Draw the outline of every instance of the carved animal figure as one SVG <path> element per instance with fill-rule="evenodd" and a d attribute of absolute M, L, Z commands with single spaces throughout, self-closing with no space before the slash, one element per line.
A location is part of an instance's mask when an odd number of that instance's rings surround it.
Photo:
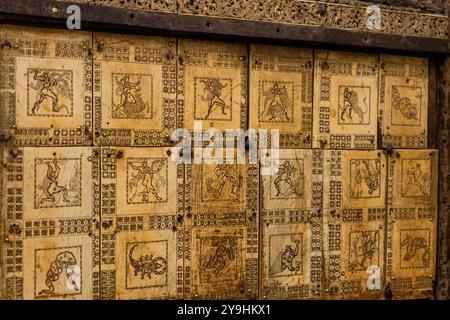
<path fill-rule="evenodd" d="M 48 289 L 41 290 L 38 294 L 40 295 L 45 294 L 50 294 L 54 292 L 54 287 L 53 283 L 59 279 L 62 272 L 66 270 L 66 276 L 69 277 L 68 271 L 68 267 L 72 266 L 77 264 L 76 258 L 72 252 L 68 251 L 64 251 L 59 253 L 56 258 L 52 263 L 49 270 L 48 270 L 45 283 Z"/>
<path fill-rule="evenodd" d="M 151 279 L 153 274 L 158 275 L 162 275 L 167 272 L 168 267 L 167 260 L 162 257 L 155 257 L 155 258 L 151 255 L 140 256 L 138 260 L 133 257 L 134 250 L 139 246 L 137 244 L 132 246 L 129 252 L 129 259 L 130 263 L 134 270 L 135 276 L 140 275 L 143 280 L 145 276 Z"/>
<path fill-rule="evenodd" d="M 413 238 L 409 236 L 401 242 L 401 246 L 402 248 L 406 246 L 406 252 L 402 259 L 405 261 L 409 261 L 414 258 L 419 250 L 423 250 L 422 258 L 422 262 L 423 266 L 427 266 L 429 265 L 430 255 L 430 250 L 425 239 L 420 237 Z"/>
<path fill-rule="evenodd" d="M 279 253 L 270 267 L 269 272 L 270 275 L 275 275 L 282 272 L 286 270 L 293 272 L 296 272 L 300 270 L 299 262 L 294 263 L 294 259 L 299 255 L 300 247 L 300 240 L 295 238 L 293 235 L 290 239 L 294 246 L 294 247 L 290 244 L 285 245 L 283 249 Z"/>
<path fill-rule="evenodd" d="M 392 105 L 394 109 L 400 112 L 403 116 L 409 120 L 418 120 L 417 115 L 418 115 L 417 104 L 412 104 L 411 99 L 407 97 L 401 97 L 398 89 L 396 86 L 392 86 Z"/>

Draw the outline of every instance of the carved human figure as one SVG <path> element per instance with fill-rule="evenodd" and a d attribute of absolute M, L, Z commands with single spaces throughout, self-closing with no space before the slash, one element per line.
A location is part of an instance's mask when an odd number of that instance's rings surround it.
<path fill-rule="evenodd" d="M 223 194 L 226 184 L 230 185 L 228 189 L 231 195 L 237 196 L 238 194 L 239 181 L 233 176 L 232 172 L 232 166 L 224 164 L 220 164 L 215 167 L 214 172 L 215 178 L 208 177 L 206 180 L 206 187 L 208 192 L 216 199 L 220 199 Z"/>
<path fill-rule="evenodd" d="M 375 256 L 378 249 L 378 240 L 379 235 L 378 232 L 368 231 L 363 231 L 356 237 L 352 239 L 351 248 L 351 262 L 348 268 L 352 271 L 364 270 Z"/>
<path fill-rule="evenodd" d="M 32 108 L 32 114 L 36 114 L 44 100 L 48 98 L 52 101 L 52 112 L 59 112 L 60 108 L 58 105 L 58 97 L 55 91 L 54 92 L 54 87 L 57 85 L 57 81 L 49 72 L 45 71 L 41 73 L 37 70 L 34 73 L 33 79 L 40 83 L 40 87 L 37 99 Z"/>
<path fill-rule="evenodd" d="M 279 82 L 275 82 L 272 87 L 269 88 L 269 90 L 263 92 L 263 95 L 268 99 L 265 104 L 265 108 L 262 114 L 262 118 L 271 121 L 279 119 L 281 117 L 288 121 L 290 120 L 288 113 L 287 98 L 286 86 L 280 87 Z"/>
<path fill-rule="evenodd" d="M 116 94 L 120 94 L 120 101 L 117 105 L 113 105 L 113 116 L 123 118 L 139 118 L 143 116 L 143 112 L 147 109 L 147 113 L 150 107 L 148 102 L 144 102 L 143 99 L 141 89 L 141 81 L 131 82 L 130 75 L 126 74 L 120 79 L 115 79 L 117 86 Z"/>
<path fill-rule="evenodd" d="M 361 161 L 357 161 L 355 165 L 355 174 L 352 192 L 354 197 L 359 197 L 363 196 L 364 190 L 363 185 L 363 181 L 367 187 L 367 191 L 371 196 L 379 187 L 379 177 L 380 173 L 373 161 L 367 160 L 363 160 Z M 364 167 L 364 169 L 361 168 L 362 164 Z"/>
<path fill-rule="evenodd" d="M 207 94 L 206 98 L 202 96 L 202 100 L 207 101 L 208 106 L 207 107 L 207 113 L 205 119 L 209 118 L 215 107 L 220 107 L 223 115 L 226 115 L 225 109 L 226 105 L 224 101 L 221 97 L 223 88 L 228 84 L 222 84 L 219 79 L 213 78 L 209 78 L 207 79 L 202 79 L 201 82 L 205 84 L 204 90 Z"/>
<path fill-rule="evenodd" d="M 49 162 L 51 161 L 46 161 L 47 169 L 47 173 L 44 178 L 43 185 L 42 185 L 44 193 L 44 197 L 40 201 L 41 205 L 47 202 L 55 202 L 57 194 L 62 194 L 64 202 L 70 202 L 67 196 L 68 194 L 68 190 L 65 186 L 61 186 L 59 183 L 60 168 L 58 164 L 57 160 L 53 160 L 53 165 Z"/>
<path fill-rule="evenodd" d="M 131 162 L 129 164 L 133 169 L 138 171 L 138 175 L 136 176 L 137 182 L 137 186 L 136 191 L 133 195 L 133 199 L 137 195 L 141 195 L 143 202 L 149 202 L 149 194 L 152 194 L 159 202 L 163 198 L 159 195 L 160 189 L 160 180 L 156 181 L 155 176 L 158 173 L 163 169 L 164 163 L 163 159 L 158 159 L 152 161 L 149 167 L 147 160 L 140 161 L 140 164 Z"/>
<path fill-rule="evenodd" d="M 354 90 L 352 90 L 346 87 L 343 94 L 344 98 L 342 109 L 340 115 L 341 121 L 346 121 L 350 120 L 350 122 L 354 122 L 353 113 L 357 114 L 359 119 L 358 122 L 363 124 L 364 118 L 364 112 L 359 104 L 358 99 L 358 93 Z"/>
<path fill-rule="evenodd" d="M 235 253 L 237 242 L 236 244 L 236 239 L 228 238 L 228 245 L 222 244 L 217 247 L 214 252 L 205 263 L 204 266 L 207 269 L 213 269 L 213 274 L 217 275 L 227 266 L 228 262 L 235 260 Z"/>
<path fill-rule="evenodd" d="M 281 195 L 288 196 L 292 195 L 301 196 L 303 191 L 298 189 L 299 181 L 295 181 L 294 177 L 298 169 L 289 161 L 287 161 L 282 164 L 278 166 L 278 172 L 276 173 L 276 177 L 273 182 L 276 190 L 277 190 L 276 197 L 278 197 Z"/>
<path fill-rule="evenodd" d="M 416 188 L 422 195 L 426 195 L 427 191 L 424 183 L 426 179 L 425 178 L 423 172 L 421 168 L 421 164 L 417 163 L 415 167 L 410 168 L 407 173 L 408 179 L 405 185 L 405 190 L 407 190 L 411 188 L 412 187 L 416 187 Z"/>

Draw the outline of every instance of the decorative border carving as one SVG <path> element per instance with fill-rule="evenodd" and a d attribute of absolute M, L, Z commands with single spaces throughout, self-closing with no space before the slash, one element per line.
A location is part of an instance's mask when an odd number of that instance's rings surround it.
<path fill-rule="evenodd" d="M 367 28 L 367 13 L 365 3 L 349 4 L 331 3 L 327 1 L 295 0 L 163 0 L 148 0 L 142 1 L 124 0 L 57 0 L 61 2 L 75 2 L 91 5 L 96 5 L 157 12 L 174 13 L 185 15 L 199 15 L 220 18 L 232 18 L 237 19 L 314 26 L 320 26 L 348 30 L 413 36 L 431 38 L 446 39 L 448 35 L 448 17 L 443 15 L 410 11 L 410 8 L 402 8 L 381 6 L 381 30 L 372 30 Z"/>
<path fill-rule="evenodd" d="M 381 8 L 381 30 L 371 30 L 367 28 L 367 16 L 366 7 L 362 5 L 345 5 L 320 1 L 290 0 L 238 0 L 234 1 L 220 0 L 179 0 L 178 14 L 186 14 L 203 15 L 216 17 L 273 22 L 327 27 L 355 31 L 375 32 L 433 38 L 446 39 L 448 35 L 448 18 L 444 16 L 386 9 Z"/>

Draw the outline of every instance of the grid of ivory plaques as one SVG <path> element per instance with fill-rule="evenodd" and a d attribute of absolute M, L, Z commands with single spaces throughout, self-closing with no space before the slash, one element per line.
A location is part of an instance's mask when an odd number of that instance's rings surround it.
<path fill-rule="evenodd" d="M 386 292 L 395 298 L 430 297 L 435 276 L 437 176 L 437 150 L 427 150 L 428 59 L 305 49 L 138 36 L 1 27 L 0 99 L 2 139 L 0 274 L 2 299 L 319 299 L 384 298 Z M 184 164 L 171 161 L 172 148 L 171 133 L 176 128 L 194 129 L 200 123 L 203 129 L 278 129 L 280 133 L 278 170 L 272 175 L 261 175 L 263 164 Z M 195 152 L 207 152 L 200 146 Z"/>

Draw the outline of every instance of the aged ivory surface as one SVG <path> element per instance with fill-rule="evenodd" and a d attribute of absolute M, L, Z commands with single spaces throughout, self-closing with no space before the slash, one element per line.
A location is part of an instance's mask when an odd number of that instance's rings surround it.
<path fill-rule="evenodd" d="M 1 30 L 1 69 L 0 88 L 1 134 L 7 141 L 0 149 L 2 170 L 0 176 L 0 298 L 12 299 L 382 299 L 388 287 L 396 298 L 432 297 L 436 260 L 438 151 L 427 150 L 429 61 L 421 58 L 225 42 L 85 32 L 69 33 L 62 31 L 3 26 Z M 172 158 L 179 153 L 170 137 L 176 128 L 192 131 L 200 125 L 202 130 L 255 129 L 260 138 L 264 130 L 280 130 L 278 156 L 272 164 L 278 169 L 271 175 L 262 174 L 268 163 L 248 161 L 251 152 L 242 149 L 245 162 L 207 162 L 215 156 L 205 150 L 206 141 L 192 151 L 211 155 L 201 163 L 174 162 Z M 274 140 L 266 145 L 273 153 Z M 237 149 L 233 149 L 232 161 L 237 159 Z"/>

